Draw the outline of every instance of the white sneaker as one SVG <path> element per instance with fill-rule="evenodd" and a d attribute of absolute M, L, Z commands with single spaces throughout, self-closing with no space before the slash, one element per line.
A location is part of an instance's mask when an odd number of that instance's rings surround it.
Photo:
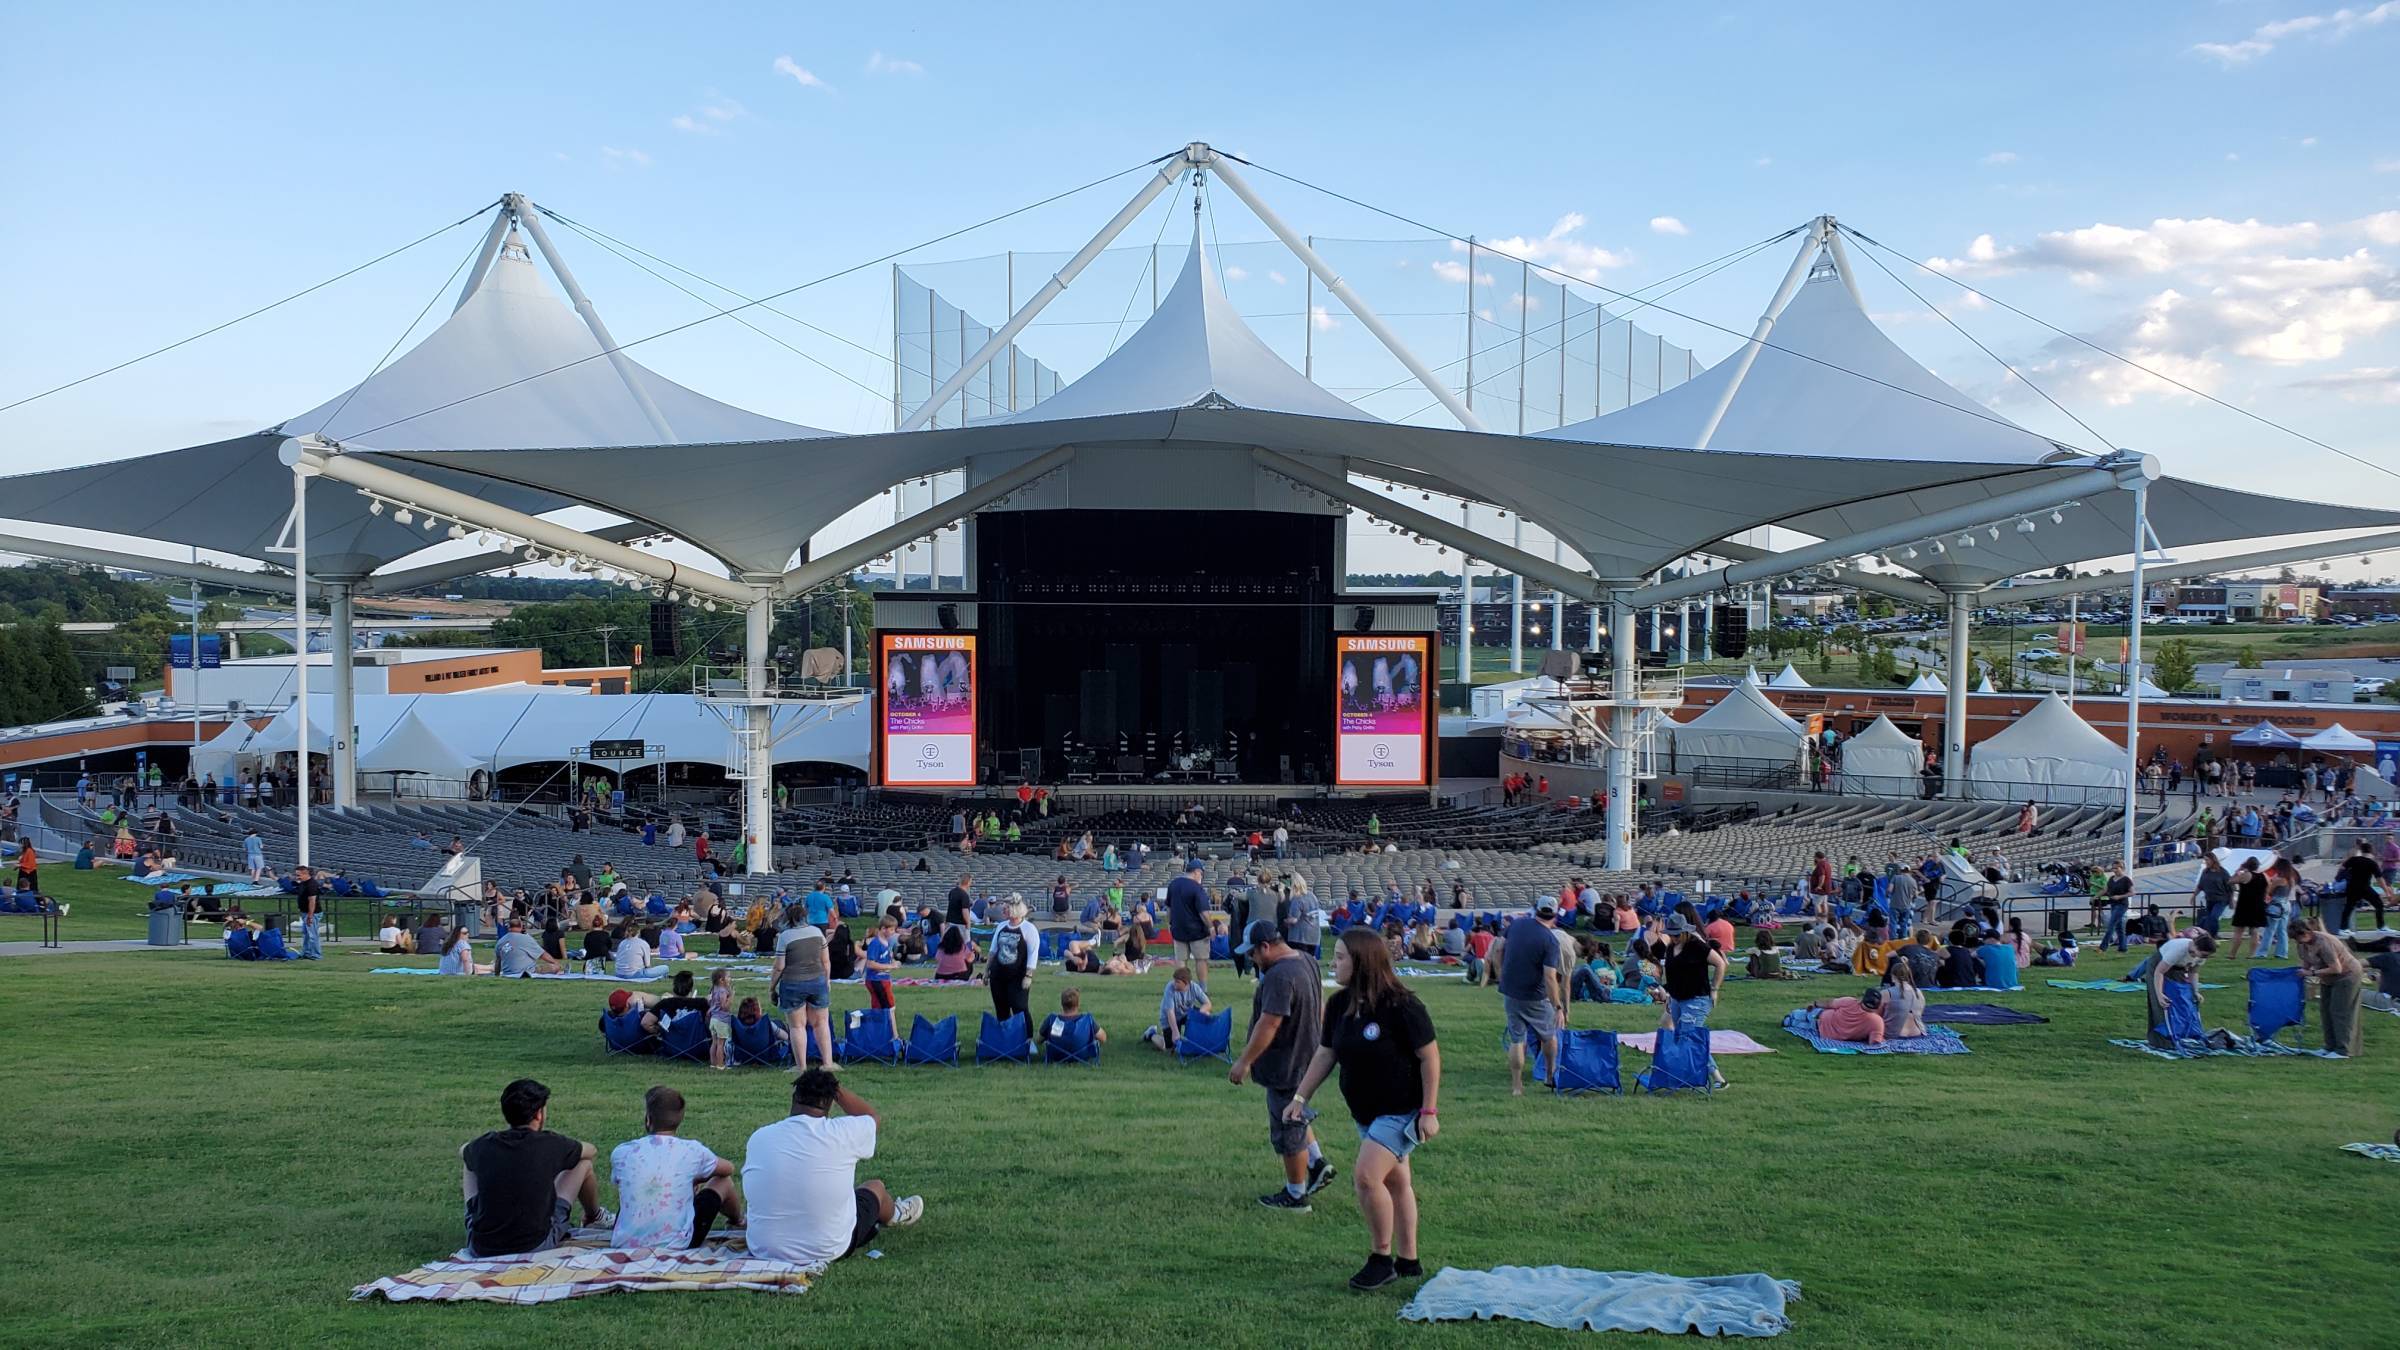
<path fill-rule="evenodd" d="M 893 1222 L 895 1226 L 908 1226 L 917 1223 L 923 1215 L 925 1206 L 922 1197 L 911 1195 L 895 1201 L 895 1212 Z"/>
<path fill-rule="evenodd" d="M 595 1221 L 586 1227 L 613 1229 L 617 1222 L 617 1215 L 615 1211 L 603 1208 Z"/>

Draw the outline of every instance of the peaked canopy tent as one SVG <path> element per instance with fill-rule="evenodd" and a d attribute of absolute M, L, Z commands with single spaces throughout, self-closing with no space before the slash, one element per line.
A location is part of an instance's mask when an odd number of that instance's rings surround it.
<path fill-rule="evenodd" d="M 2351 731 L 2337 722 L 2303 739 L 2298 743 L 2304 748 L 2315 751 L 2345 753 L 2372 753 L 2376 748 L 2375 743 Z"/>
<path fill-rule="evenodd" d="M 1672 741 L 1678 767 L 1687 769 L 1697 762 L 1730 761 L 1762 769 L 1797 766 L 1808 735 L 1803 724 L 1780 711 L 1755 684 L 1744 683 L 1734 685 L 1728 695 L 1689 721 L 1672 725 Z"/>
<path fill-rule="evenodd" d="M 1767 687 L 1776 688 L 1809 688 L 1813 687 L 1796 669 L 1794 665 L 1787 661 L 1780 671 L 1768 683 Z"/>
<path fill-rule="evenodd" d="M 1930 672 L 1919 673 L 1907 688 L 1907 692 L 1946 692 L 1947 687 L 1938 676 Z"/>
<path fill-rule="evenodd" d="M 2303 743 L 2300 739 L 2276 724 L 2269 722 L 2261 722 L 2233 734 L 2228 739 L 2231 744 L 2247 747 L 2285 749 L 2298 747 Z"/>
<path fill-rule="evenodd" d="M 2046 696 L 2008 728 L 1977 746 L 1968 772 L 1973 797 L 1986 800 L 2038 800 L 2047 805 L 2122 806 L 2127 800 L 2128 773 L 2123 746 L 2105 737 L 2055 695 Z"/>
<path fill-rule="evenodd" d="M 1921 794 L 1923 785 L 1924 747 L 1919 740 L 1898 728 L 1887 716 L 1879 715 L 1868 728 L 1842 743 L 1839 790 L 1846 795 L 1866 795 L 1913 798 Z"/>

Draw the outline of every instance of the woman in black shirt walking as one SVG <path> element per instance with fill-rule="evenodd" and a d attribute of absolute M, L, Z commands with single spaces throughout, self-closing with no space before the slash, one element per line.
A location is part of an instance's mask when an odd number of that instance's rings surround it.
<path fill-rule="evenodd" d="M 1320 1044 L 1284 1117 L 1295 1124 L 1313 1117 L 1308 1100 L 1338 1064 L 1341 1090 L 1362 1139 L 1353 1178 L 1372 1247 L 1367 1263 L 1348 1283 L 1362 1291 L 1423 1274 L 1416 1246 L 1418 1209 L 1408 1157 L 1415 1147 L 1438 1134 L 1437 1101 L 1441 1062 L 1431 1020 L 1421 1001 L 1400 983 L 1384 941 L 1374 932 L 1354 926 L 1336 944 L 1334 975 L 1341 988 L 1325 1002 Z"/>

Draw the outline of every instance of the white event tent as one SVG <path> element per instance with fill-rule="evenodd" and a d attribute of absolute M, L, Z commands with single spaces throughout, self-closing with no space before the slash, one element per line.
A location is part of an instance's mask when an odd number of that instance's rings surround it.
<path fill-rule="evenodd" d="M 2042 699 L 2005 730 L 1977 745 L 1968 771 L 1973 797 L 1986 800 L 2038 800 L 2047 805 L 2124 806 L 2128 781 L 2124 747 L 2103 735 L 2054 694 Z"/>
<path fill-rule="evenodd" d="M 1803 689 L 1813 687 L 1796 669 L 1788 660 L 1783 667 L 1767 685 L 1772 688 L 1793 689 Z"/>
<path fill-rule="evenodd" d="M 1880 716 L 1865 730 L 1842 742 L 1839 790 L 1845 794 L 1912 797 L 1921 794 L 1924 750 L 1921 742 L 1900 729 L 1888 716 Z"/>
<path fill-rule="evenodd" d="M 1807 734 L 1803 724 L 1779 710 L 1755 684 L 1737 683 L 1725 697 L 1689 721 L 1671 725 L 1677 766 L 1688 769 L 1695 761 L 1736 760 L 1778 765 L 1797 765 Z"/>

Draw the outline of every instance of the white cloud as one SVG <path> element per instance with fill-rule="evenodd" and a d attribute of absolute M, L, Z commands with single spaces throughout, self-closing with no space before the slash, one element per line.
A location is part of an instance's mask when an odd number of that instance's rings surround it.
<path fill-rule="evenodd" d="M 2389 158 L 2376 161 L 2371 168 L 2377 173 L 2391 173 L 2400 172 L 2400 158 Z"/>
<path fill-rule="evenodd" d="M 1279 270 L 1270 270 L 1267 274 L 1269 280 L 1274 284 L 1281 286 L 1288 284 L 1288 278 Z"/>
<path fill-rule="evenodd" d="M 1649 223 L 1649 227 L 1653 232 L 1664 235 L 1681 236 L 1688 236 L 1691 232 L 1690 228 L 1677 217 L 1664 215 L 1653 217 Z"/>
<path fill-rule="evenodd" d="M 1557 219 L 1546 234 L 1538 238 L 1516 236 L 1479 240 L 1477 246 L 1513 258 L 1520 258 L 1585 281 L 1596 281 L 1604 271 L 1627 265 L 1630 256 L 1578 238 L 1576 233 L 1586 222 L 1584 215 L 1570 211 Z M 1464 269 L 1448 270 L 1436 262 L 1436 274 L 1447 280 L 1464 281 Z M 1454 252 L 1465 253 L 1467 244 L 1454 240 L 1451 246 Z M 1490 279 L 1478 272 L 1478 286 Z"/>
<path fill-rule="evenodd" d="M 774 73 L 788 76 L 804 87 L 831 91 L 831 87 L 812 71 L 798 63 L 789 54 L 776 57 L 771 67 Z"/>
<path fill-rule="evenodd" d="M 2386 210 L 2354 222 L 2352 228 L 2377 243 L 2400 245 L 2400 210 Z"/>
<path fill-rule="evenodd" d="M 2215 60 L 2227 68 L 2243 65 L 2267 55 L 2287 38 L 2312 37 L 2325 42 L 2338 42 L 2360 30 L 2376 27 L 2388 22 L 2400 21 L 2400 0 L 2386 0 L 2370 7 L 2344 7 L 2327 13 L 2296 16 L 2259 25 L 2246 37 L 2234 41 L 2198 43 L 2190 49 L 2193 53 Z"/>
<path fill-rule="evenodd" d="M 1755 159 L 1753 162 L 1754 167 L 1762 168 L 1771 166 L 1774 162 L 1772 156 L 1762 156 Z"/>
<path fill-rule="evenodd" d="M 720 128 L 697 118 L 690 114 L 679 114 L 670 119 L 669 124 L 671 128 L 689 134 L 720 135 Z"/>
<path fill-rule="evenodd" d="M 612 167 L 625 167 L 648 168 L 652 163 L 652 156 L 638 148 L 626 147 L 602 146 L 601 151 L 604 161 Z"/>
<path fill-rule="evenodd" d="M 888 56 L 878 49 L 872 53 L 866 65 L 867 74 L 874 75 L 920 76 L 925 73 L 924 67 L 916 61 Z"/>
<path fill-rule="evenodd" d="M 2358 367 L 2292 381 L 2286 387 L 2314 392 L 2333 393 L 2350 402 L 2377 404 L 2400 404 L 2400 367 Z"/>
<path fill-rule="evenodd" d="M 1467 264 L 1452 260 L 1436 260 L 1431 265 L 1431 270 L 1438 279 L 1454 284 L 1464 284 L 1469 280 Z M 1478 271 L 1474 277 L 1474 284 L 1479 287 L 1488 287 L 1495 283 L 1495 277 L 1488 271 Z M 1460 251 L 1464 251 L 1465 245 L 1455 245 Z"/>
<path fill-rule="evenodd" d="M 2315 147 L 2318 143 L 2318 136 L 2311 135 L 2300 138 L 2298 143 L 2304 147 Z"/>
<path fill-rule="evenodd" d="M 2163 273 L 2179 267 L 2242 256 L 2258 250 L 2314 242 L 2324 233 L 2316 223 L 2267 224 L 2254 219 L 2232 222 L 2211 217 L 2196 219 L 2160 218 L 2143 228 L 2098 223 L 2077 229 L 2043 232 L 2031 245 L 2002 247 L 1989 234 L 1977 236 L 1962 258 L 1929 258 L 1927 264 L 1945 272 L 1996 275 L 2042 267 L 2101 273 Z"/>
<path fill-rule="evenodd" d="M 2003 166 L 2016 163 L 2019 158 L 2018 153 L 2010 150 L 1999 150 L 1985 155 L 1981 161 L 1983 165 L 1993 167 Z"/>
<path fill-rule="evenodd" d="M 1237 265 L 1227 265 L 1222 270 L 1223 279 L 1229 282 L 1235 282 L 1247 279 L 1250 274 L 1247 270 Z"/>
<path fill-rule="evenodd" d="M 1329 331 L 1341 327 L 1341 320 L 1329 311 L 1325 305 L 1311 305 L 1309 318 L 1312 327 L 1319 331 Z"/>

